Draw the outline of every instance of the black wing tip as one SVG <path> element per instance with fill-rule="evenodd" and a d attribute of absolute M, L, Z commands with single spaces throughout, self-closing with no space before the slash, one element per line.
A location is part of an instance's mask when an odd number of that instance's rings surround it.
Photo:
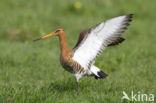
<path fill-rule="evenodd" d="M 121 37 L 120 36 L 117 40 L 107 45 L 110 46 L 114 46 L 119 44 L 123 42 L 125 39 Z"/>
<path fill-rule="evenodd" d="M 126 17 L 128 22 L 132 21 L 132 19 L 134 15 L 135 14 L 127 14 Z"/>
<path fill-rule="evenodd" d="M 131 18 L 135 15 L 133 14 L 128 14 L 126 16 L 129 18 Z"/>
<path fill-rule="evenodd" d="M 124 41 L 125 39 L 126 38 L 121 38 L 121 42 L 120 43 Z"/>
<path fill-rule="evenodd" d="M 122 33 L 127 29 L 130 24 L 130 23 L 132 20 L 134 14 L 128 14 L 126 15 L 125 16 L 125 20 L 123 22 L 123 26 L 122 29 L 121 27 L 122 31 L 121 33 Z"/>
<path fill-rule="evenodd" d="M 39 38 L 38 38 L 32 41 L 35 41 L 33 42 L 43 39 L 41 37 Z"/>

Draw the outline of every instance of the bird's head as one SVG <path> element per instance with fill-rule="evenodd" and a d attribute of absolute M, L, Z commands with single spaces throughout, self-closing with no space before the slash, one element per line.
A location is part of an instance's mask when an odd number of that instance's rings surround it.
<path fill-rule="evenodd" d="M 64 33 L 64 29 L 63 28 L 59 28 L 57 29 L 53 32 L 52 32 L 49 34 L 39 38 L 38 38 L 33 41 L 36 41 L 47 38 L 53 36 L 57 35 L 56 36 L 63 34 L 61 33 Z"/>

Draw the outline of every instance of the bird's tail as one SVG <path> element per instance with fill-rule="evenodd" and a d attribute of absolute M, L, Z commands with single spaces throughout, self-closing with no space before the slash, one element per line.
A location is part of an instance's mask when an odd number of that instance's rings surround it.
<path fill-rule="evenodd" d="M 97 67 L 93 65 L 92 67 L 91 65 L 91 69 L 90 69 L 96 80 L 97 79 L 103 79 L 107 77 L 108 75 L 102 71 Z"/>

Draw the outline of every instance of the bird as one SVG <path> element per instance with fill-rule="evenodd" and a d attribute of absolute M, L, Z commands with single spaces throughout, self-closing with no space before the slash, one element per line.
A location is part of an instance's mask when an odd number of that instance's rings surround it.
<path fill-rule="evenodd" d="M 113 46 L 117 45 L 121 43 L 125 40 L 121 35 L 123 33 L 124 33 L 127 28 L 132 20 L 133 14 L 125 14 L 127 15 L 118 16 L 102 22 L 88 29 L 83 30 L 80 34 L 77 42 L 73 49 L 70 49 L 67 44 L 66 38 L 66 34 L 64 28 L 60 27 L 55 30 L 49 34 L 46 35 L 36 39 L 33 41 L 36 41 L 50 37 L 54 36 L 58 36 L 59 38 L 60 46 L 61 50 L 60 59 L 60 63 L 64 69 L 70 73 L 72 73 L 75 78 L 77 87 L 77 94 L 78 96 L 80 91 L 79 88 L 79 81 L 81 77 L 86 76 L 93 77 L 96 79 L 103 79 L 107 77 L 109 75 L 101 71 L 103 70 L 99 68 L 94 64 L 97 57 L 103 52 L 106 47 Z"/>

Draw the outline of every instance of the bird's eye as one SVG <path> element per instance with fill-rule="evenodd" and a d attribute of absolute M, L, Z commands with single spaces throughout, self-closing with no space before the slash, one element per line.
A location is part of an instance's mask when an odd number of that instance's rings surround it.
<path fill-rule="evenodd" d="M 58 30 L 54 33 L 60 32 L 60 30 Z"/>

